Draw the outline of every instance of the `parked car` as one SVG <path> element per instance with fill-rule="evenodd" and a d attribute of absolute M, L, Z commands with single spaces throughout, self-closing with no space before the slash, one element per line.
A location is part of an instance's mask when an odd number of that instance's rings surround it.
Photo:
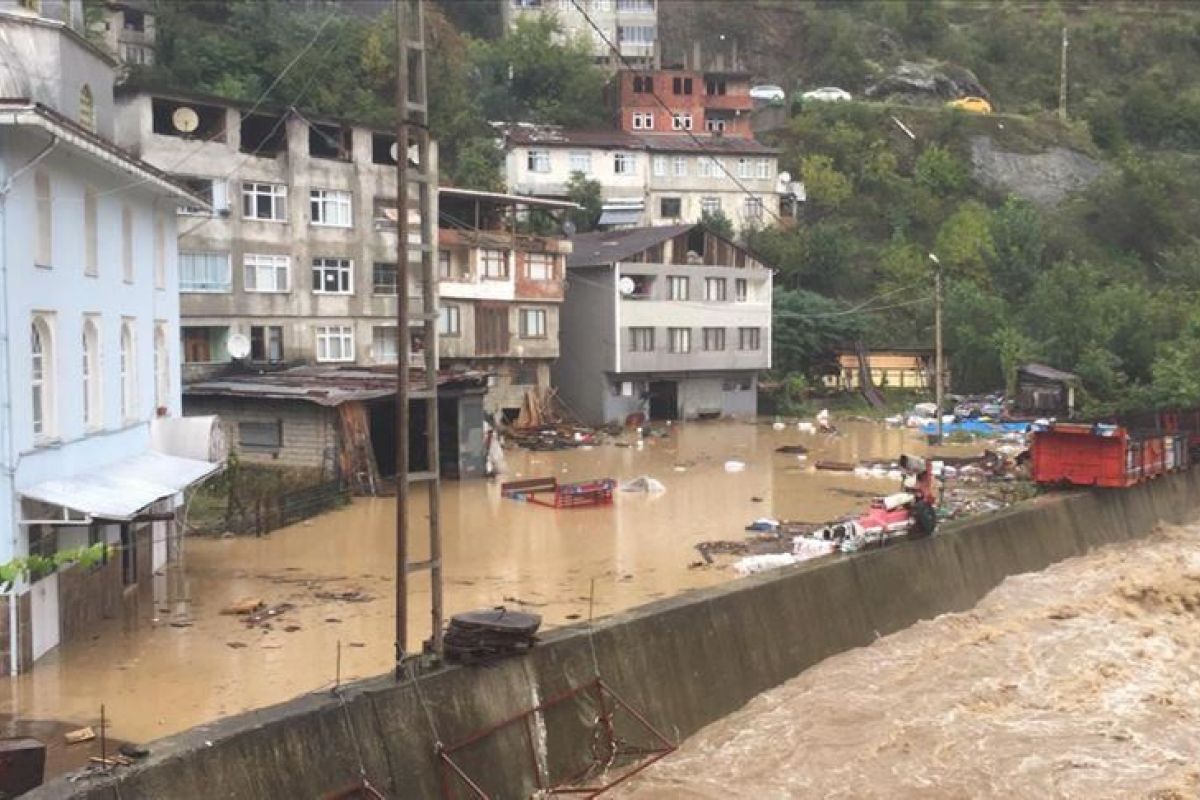
<path fill-rule="evenodd" d="M 989 114 L 993 112 L 993 108 L 991 103 L 987 99 L 975 96 L 965 96 L 949 102 L 948 107 L 957 109 L 972 113 Z"/>
<path fill-rule="evenodd" d="M 780 86 L 774 85 L 756 85 L 751 88 L 749 94 L 752 99 L 770 102 L 783 102 L 786 97 L 786 93 Z"/>
<path fill-rule="evenodd" d="M 802 99 L 807 101 L 830 102 L 844 102 L 849 101 L 853 98 L 850 93 L 842 89 L 835 87 L 822 87 L 802 94 Z"/>

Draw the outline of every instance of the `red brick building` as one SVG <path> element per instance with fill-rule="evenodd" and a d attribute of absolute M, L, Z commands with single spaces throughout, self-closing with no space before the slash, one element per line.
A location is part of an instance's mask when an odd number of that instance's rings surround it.
<path fill-rule="evenodd" d="M 732 138 L 753 138 L 750 123 L 750 113 L 754 105 L 749 95 L 750 83 L 748 74 L 730 71 L 703 72 L 685 69 L 663 69 L 659 70 L 623 70 L 618 72 L 609 88 L 609 96 L 620 130 L 640 134 L 678 134 L 689 130 L 699 134 L 718 134 Z"/>

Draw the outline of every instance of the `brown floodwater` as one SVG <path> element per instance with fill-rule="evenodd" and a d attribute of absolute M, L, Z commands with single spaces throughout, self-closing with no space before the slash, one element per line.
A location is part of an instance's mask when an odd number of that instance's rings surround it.
<path fill-rule="evenodd" d="M 91 639 L 68 643 L 39 661 L 32 673 L 1 681 L 0 718 L 80 723 L 94 723 L 104 702 L 112 736 L 142 742 L 232 714 L 331 686 L 337 676 L 339 642 L 342 681 L 390 670 L 394 651 L 394 500 L 361 499 L 342 509 L 260 538 L 188 539 L 183 562 L 157 581 L 155 600 L 136 624 L 102 623 Z M 676 425 L 668 438 L 648 438 L 641 448 L 606 445 L 560 452 L 507 451 L 508 479 L 554 475 L 561 480 L 652 475 L 666 484 L 665 495 L 619 493 L 613 507 L 561 511 L 500 498 L 498 481 L 443 482 L 443 533 L 447 613 L 505 604 L 539 612 L 550 627 L 587 616 L 590 583 L 594 578 L 596 616 L 737 577 L 724 557 L 713 567 L 689 568 L 698 558 L 694 545 L 705 540 L 742 538 L 745 524 L 761 516 L 821 522 L 863 506 L 866 495 L 894 489 L 895 482 L 813 470 L 809 465 L 818 458 L 847 461 L 925 451 L 913 433 L 870 423 L 845 423 L 833 438 L 738 421 Z M 222 609 L 244 598 L 295 605 L 267 628 L 248 628 L 242 618 L 220 614 Z M 414 577 L 410 621 L 410 651 L 430 635 L 428 575 Z M 413 561 L 427 557 L 426 497 L 414 490 L 415 526 Z M 778 445 L 800 443 L 812 448 L 807 461 L 774 452 Z M 744 461 L 745 471 L 726 472 L 726 460 Z M 349 592 L 354 601 L 335 598 Z"/>
<path fill-rule="evenodd" d="M 1200 796 L 1200 525 L 1162 530 L 1149 539 L 1107 547 L 1036 573 L 1010 577 L 969 612 L 945 615 L 828 659 L 691 737 L 673 754 L 630 783 L 618 796 L 640 798 L 1074 798 L 1147 798 L 1175 800 Z"/>

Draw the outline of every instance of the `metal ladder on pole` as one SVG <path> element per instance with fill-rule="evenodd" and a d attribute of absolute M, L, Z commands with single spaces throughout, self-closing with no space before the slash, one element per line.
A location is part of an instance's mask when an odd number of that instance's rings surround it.
<path fill-rule="evenodd" d="M 409 574 L 429 570 L 431 578 L 431 643 L 434 654 L 442 653 L 443 605 L 440 517 L 440 469 L 437 377 L 438 371 L 436 241 L 437 231 L 437 158 L 430 140 L 423 7 L 422 0 L 394 0 L 397 47 L 396 135 L 397 187 L 397 389 L 396 412 L 397 469 L 396 514 L 396 672 L 399 679 L 407 657 Z M 410 486 L 424 483 L 427 492 L 429 527 L 429 559 L 417 562 L 409 561 Z M 409 423 L 414 405 L 424 403 L 426 465 L 424 470 L 411 471 Z M 410 362 L 414 330 L 423 331 L 423 364 L 414 368 Z M 421 292 L 421 311 L 413 313 L 409 306 L 410 275 L 416 276 Z M 411 238 L 410 212 L 419 213 L 419 242 Z M 423 377 L 419 384 L 412 383 L 414 373 Z M 412 320 L 421 324 L 410 328 Z"/>

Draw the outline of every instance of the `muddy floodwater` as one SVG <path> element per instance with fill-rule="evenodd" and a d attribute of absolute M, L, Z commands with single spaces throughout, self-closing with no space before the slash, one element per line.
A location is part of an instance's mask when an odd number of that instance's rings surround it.
<path fill-rule="evenodd" d="M 660 798 L 1147 798 L 1174 800 L 1200 797 L 1200 524 L 1161 531 L 1147 540 L 1113 546 L 1053 566 L 1041 573 L 1009 577 L 970 612 L 942 616 L 827 660 L 780 687 L 760 695 L 741 710 L 699 732 L 619 794 L 623 797 Z"/>
<path fill-rule="evenodd" d="M 156 603 L 146 599 L 144 616 L 134 625 L 102 624 L 91 639 L 68 643 L 39 661 L 32 673 L 1 681 L 0 714 L 20 719 L 93 724 L 104 702 L 113 737 L 146 741 L 228 715 L 333 685 L 341 642 L 341 679 L 374 675 L 390 670 L 394 649 L 394 500 L 356 500 L 349 507 L 260 538 L 188 539 L 183 563 L 158 580 Z M 560 511 L 501 498 L 497 481 L 443 482 L 443 528 L 447 613 L 503 604 L 539 612 L 550 626 L 587 618 L 590 583 L 594 578 L 596 616 L 736 577 L 725 558 L 712 567 L 695 568 L 698 541 L 742 538 L 745 524 L 761 516 L 819 522 L 861 507 L 869 494 L 892 490 L 896 483 L 812 470 L 811 461 L 896 457 L 901 451 L 923 452 L 913 433 L 869 423 L 845 423 L 836 439 L 742 422 L 681 424 L 666 438 L 651 438 L 640 448 L 615 446 L 542 453 L 508 451 L 508 478 L 554 475 L 561 480 L 652 475 L 668 487 L 660 497 L 620 492 L 613 507 Z M 296 606 L 266 628 L 248 628 L 241 618 L 220 613 L 223 608 L 246 598 Z M 428 575 L 416 575 L 410 616 L 411 650 L 430 634 Z M 427 557 L 424 496 L 414 491 L 415 525 L 413 561 Z M 813 450 L 807 460 L 774 452 L 780 444 L 804 444 Z M 728 459 L 746 463 L 744 472 L 726 472 Z"/>

